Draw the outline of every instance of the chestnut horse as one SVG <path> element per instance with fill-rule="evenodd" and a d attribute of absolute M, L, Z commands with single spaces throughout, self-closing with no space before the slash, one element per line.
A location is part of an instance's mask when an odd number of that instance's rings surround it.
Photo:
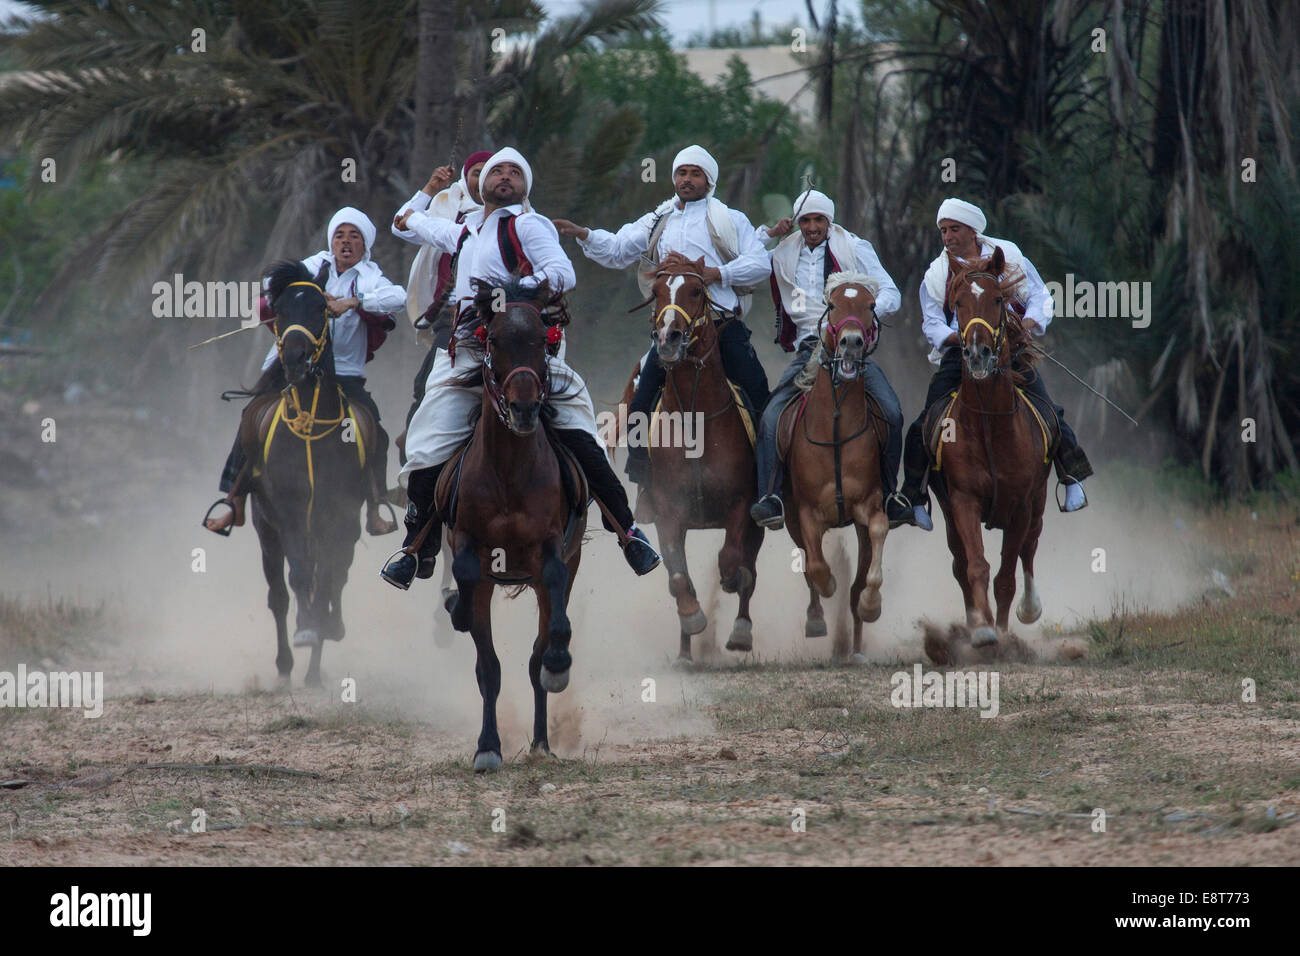
<path fill-rule="evenodd" d="M 1006 632 L 1015 586 L 1016 559 L 1023 564 L 1025 592 L 1016 613 L 1022 623 L 1032 623 L 1041 615 L 1041 604 L 1034 582 L 1033 562 L 1042 526 L 1050 466 L 1043 429 L 1016 387 L 1021 374 L 1012 370 L 1012 361 L 1029 368 L 1039 353 L 1008 303 L 1014 296 L 1020 275 L 1003 276 L 1005 261 L 1000 246 L 989 258 L 962 265 L 953 260 L 947 299 L 957 316 L 963 358 L 962 379 L 940 449 L 940 462 L 933 483 L 944 517 L 955 577 L 963 592 L 972 647 L 996 644 L 999 630 Z M 981 525 L 1003 531 L 1001 565 L 993 583 L 997 607 L 996 622 L 988 603 L 989 564 L 984 555 Z"/>
<path fill-rule="evenodd" d="M 473 763 L 477 772 L 495 770 L 503 762 L 495 715 L 502 670 L 493 643 L 490 608 L 496 584 L 531 586 L 538 601 L 539 627 L 527 668 L 535 697 L 532 751 L 549 754 L 546 694 L 563 692 L 569 682 L 571 627 L 566 608 L 578 568 L 585 523 L 585 502 L 577 515 L 567 500 L 560 469 L 562 465 L 540 419 L 551 385 L 547 362 L 547 328 L 541 310 L 551 297 L 547 282 L 528 289 L 512 281 L 501 287 L 505 301 L 501 312 L 491 311 L 496 290 L 481 282 L 477 301 L 479 314 L 486 317 L 485 363 L 465 383 L 483 382 L 481 414 L 461 462 L 451 547 L 457 592 L 447 600 L 454 628 L 471 633 L 477 650 L 476 675 L 483 702 L 482 726 Z"/>
<path fill-rule="evenodd" d="M 669 269 L 658 271 L 651 295 L 654 347 L 666 373 L 659 414 L 655 417 L 649 450 L 653 479 L 650 487 L 658 540 L 680 620 L 679 663 L 691 663 L 691 637 L 707 627 L 686 562 L 685 537 L 687 530 L 725 528 L 725 540 L 718 556 L 721 588 L 739 595 L 738 614 L 725 647 L 729 650 L 748 653 L 753 645 L 750 603 L 756 580 L 756 558 L 765 533 L 749 519 L 749 509 L 756 496 L 755 454 L 718 350 L 719 330 L 702 275 L 702 259 L 685 270 Z M 703 446 L 694 457 L 684 443 L 664 439 L 674 421 L 686 429 L 688 418 L 695 423 Z M 630 392 L 625 392 L 623 403 L 631 402 Z"/>
<path fill-rule="evenodd" d="M 819 328 L 820 345 L 811 360 L 819 363 L 811 390 L 791 403 L 783 413 L 778 435 L 790 435 L 786 459 L 785 498 L 790 503 L 786 520 L 790 536 L 805 558 L 804 574 L 810 598 L 804 631 L 809 638 L 827 635 L 820 597 L 832 597 L 838 585 L 824 555 L 822 538 L 828 529 L 853 525 L 858 539 L 858 564 L 850 595 L 853 624 L 853 660 L 862 664 L 862 623 L 877 621 L 882 609 L 883 548 L 888 529 L 880 477 L 881 428 L 887 427 L 868 400 L 861 375 L 878 339 L 879 326 L 874 313 L 876 284 L 865 276 L 838 272 L 827 281 L 827 313 Z"/>

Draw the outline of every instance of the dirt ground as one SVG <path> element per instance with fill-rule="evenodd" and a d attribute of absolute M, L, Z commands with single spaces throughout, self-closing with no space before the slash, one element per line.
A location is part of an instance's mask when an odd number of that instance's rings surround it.
<path fill-rule="evenodd" d="M 1039 560 L 1045 619 L 1017 632 L 1043 658 L 972 665 L 999 675 L 999 714 L 987 720 L 974 708 L 898 708 L 890 701 L 894 675 L 922 662 L 923 621 L 945 625 L 961 615 L 942 535 L 900 530 L 886 544 L 885 616 L 867 631 L 869 665 L 833 666 L 830 640 L 802 637 L 804 591 L 784 532 L 767 536 L 755 602 L 755 654 L 742 658 L 717 649 L 734 614 L 734 597 L 716 595 L 716 537 L 698 536 L 688 554 L 721 637 L 696 639 L 703 663 L 690 672 L 673 669 L 675 619 L 662 575 L 639 582 L 626 571 L 608 534 L 589 540 L 573 601 L 575 671 L 568 691 L 551 698 L 552 758 L 527 757 L 531 702 L 525 667 L 533 598 L 497 599 L 504 768 L 481 777 L 470 770 L 479 710 L 469 637 L 450 633 L 430 582 L 399 595 L 376 578 L 394 539 L 362 540 L 345 600 L 348 638 L 325 649 L 323 690 L 302 688 L 303 654 L 289 690 L 274 690 L 273 633 L 251 528 L 223 541 L 198 528 L 208 483 L 156 481 L 148 497 L 110 488 L 34 446 L 11 459 L 56 476 L 65 490 L 60 522 L 8 500 L 5 589 L 0 607 L 0 668 L 103 671 L 107 700 L 99 719 L 64 710 L 0 709 L 0 865 L 640 864 L 1171 865 L 1300 863 L 1300 518 L 1293 507 L 1207 511 L 1137 502 L 1100 478 L 1091 483 L 1094 507 L 1078 517 L 1049 513 Z M 156 476 L 170 476 L 171 459 L 150 455 L 150 424 L 123 415 L 84 431 Z M 199 471 L 215 473 L 223 447 L 209 439 Z M 1066 661 L 1051 651 L 1064 638 L 1085 654 Z M 347 678 L 355 682 L 356 702 L 343 700 Z"/>

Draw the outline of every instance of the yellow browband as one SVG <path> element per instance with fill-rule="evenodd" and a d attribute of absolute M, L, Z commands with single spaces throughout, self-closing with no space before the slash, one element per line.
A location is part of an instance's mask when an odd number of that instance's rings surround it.
<path fill-rule="evenodd" d="M 694 344 L 696 330 L 708 317 L 707 311 L 698 317 L 693 317 L 680 306 L 675 303 L 668 303 L 656 315 L 654 322 L 656 327 L 666 312 L 675 311 L 681 314 L 686 320 L 688 324 L 688 330 L 691 334 L 691 344 Z"/>

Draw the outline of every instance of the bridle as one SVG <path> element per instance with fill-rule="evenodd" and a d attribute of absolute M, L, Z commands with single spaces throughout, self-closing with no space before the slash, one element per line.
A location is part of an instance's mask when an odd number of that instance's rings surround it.
<path fill-rule="evenodd" d="M 858 374 L 862 374 L 879 343 L 879 337 L 875 332 L 878 326 L 873 305 L 872 314 L 872 322 L 870 332 L 860 316 L 850 315 L 845 317 L 837 323 L 830 321 L 829 317 L 832 306 L 828 303 L 818 323 L 818 340 L 823 343 L 819 356 L 819 365 L 830 372 L 833 386 L 838 386 L 840 382 L 840 371 L 841 360 L 836 358 L 840 337 L 844 329 L 851 323 L 859 328 L 868 344 L 860 358 L 850 362 Z M 822 329 L 823 325 L 829 333 L 830 337 L 829 347 L 824 343 Z"/>
<path fill-rule="evenodd" d="M 278 332 L 276 336 L 276 344 L 277 354 L 283 367 L 283 349 L 285 339 L 292 333 L 297 332 L 306 337 L 313 347 L 313 351 L 308 363 L 308 374 L 317 374 L 318 365 L 329 339 L 330 322 L 326 321 L 319 337 L 305 326 L 295 323 Z M 306 281 L 296 281 L 288 284 L 285 289 L 300 286 L 313 288 L 324 297 L 324 291 L 317 283 Z M 326 315 L 329 309 L 324 309 Z"/>
<path fill-rule="evenodd" d="M 493 407 L 502 424 L 510 429 L 510 424 L 504 406 L 505 391 L 515 377 L 521 375 L 530 376 L 537 385 L 539 392 L 538 402 L 544 402 L 550 394 L 549 377 L 545 380 L 530 366 L 520 365 L 513 368 L 499 382 L 492 362 L 491 351 L 484 340 L 484 386 Z M 542 319 L 542 310 L 530 302 L 514 301 L 505 303 L 505 308 L 516 306 L 529 309 Z"/>
<path fill-rule="evenodd" d="M 724 316 L 723 310 L 719 308 L 709 295 L 707 284 L 702 275 L 692 272 L 659 272 L 656 279 L 665 275 L 694 277 L 700 281 L 704 296 L 704 308 L 700 315 L 692 316 L 682 307 L 671 301 L 657 312 L 651 319 L 651 335 L 652 341 L 664 315 L 670 312 L 676 312 L 686 320 L 687 326 L 686 332 L 688 337 L 683 352 L 688 353 L 698 340 L 699 334 L 705 323 L 711 320 L 714 314 Z M 701 367 L 708 351 L 702 356 L 685 356 L 694 364 Z M 725 317 L 721 325 L 725 325 L 733 316 Z M 710 351 L 718 345 L 716 339 Z"/>
<path fill-rule="evenodd" d="M 987 329 L 993 337 L 993 352 L 1000 357 L 1005 331 L 1005 319 L 1008 308 L 1005 298 L 999 293 L 998 301 L 999 309 L 998 324 L 996 328 L 981 316 L 972 316 L 960 333 L 963 351 L 963 355 L 968 355 L 973 345 L 967 343 L 967 336 L 976 328 L 982 326 Z M 970 273 L 959 277 L 964 281 L 968 279 L 987 278 L 997 284 L 998 278 L 989 273 Z M 1010 363 L 1003 365 L 999 363 L 993 369 L 991 374 L 995 376 L 1010 367 Z M 954 276 L 954 285 L 958 278 Z"/>

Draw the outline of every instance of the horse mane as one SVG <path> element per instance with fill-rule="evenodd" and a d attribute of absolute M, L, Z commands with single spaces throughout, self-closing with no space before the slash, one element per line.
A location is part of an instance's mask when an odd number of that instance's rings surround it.
<path fill-rule="evenodd" d="M 1023 365 L 1033 367 L 1043 354 L 1043 349 L 1025 329 L 1019 316 L 1011 308 L 1005 308 L 1002 321 L 1006 330 L 1005 336 L 1013 356 Z M 948 286 L 948 291 L 977 274 L 990 275 L 992 256 L 961 264 L 950 255 L 953 273 Z M 1006 300 L 1017 298 L 1020 285 L 1024 279 L 1023 271 L 1017 267 L 1008 269 L 995 281 L 998 294 Z M 1031 377 L 1016 373 L 1017 384 L 1022 384 Z"/>
<path fill-rule="evenodd" d="M 297 281 L 313 281 L 313 276 L 302 262 L 297 260 L 278 260 L 268 267 L 264 275 L 267 281 L 267 296 L 269 301 L 274 302 L 283 292 L 290 283 Z"/>
<path fill-rule="evenodd" d="M 483 279 L 472 279 L 471 284 L 475 289 L 474 304 L 481 314 L 491 314 L 492 301 L 498 288 L 502 291 L 507 302 L 524 302 L 544 307 L 559 296 L 551 294 L 549 284 L 545 282 L 535 285 L 524 285 L 522 281 L 523 275 L 515 270 L 503 284 Z M 545 301 L 537 301 L 545 297 Z"/>

